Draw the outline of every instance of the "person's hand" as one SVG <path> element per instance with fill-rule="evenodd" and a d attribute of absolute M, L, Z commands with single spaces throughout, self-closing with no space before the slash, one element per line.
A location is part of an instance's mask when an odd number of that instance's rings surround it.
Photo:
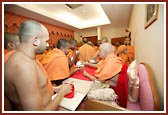
<path fill-rule="evenodd" d="M 86 76 L 88 76 L 88 73 L 85 71 L 83 71 L 83 75 Z"/>
<path fill-rule="evenodd" d="M 79 55 L 80 51 L 79 53 L 79 50 L 76 50 L 75 53 L 76 56 Z"/>
<path fill-rule="evenodd" d="M 58 85 L 60 86 L 53 86 L 54 92 L 59 92 L 62 86 L 63 85 Z"/>
<path fill-rule="evenodd" d="M 63 95 L 65 95 L 71 92 L 72 90 L 72 88 L 71 83 L 63 83 L 61 88 L 59 92 L 63 93 Z"/>

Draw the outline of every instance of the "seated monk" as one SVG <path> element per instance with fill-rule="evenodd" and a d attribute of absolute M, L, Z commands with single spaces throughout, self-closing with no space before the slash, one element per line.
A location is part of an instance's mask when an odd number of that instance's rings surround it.
<path fill-rule="evenodd" d="M 87 38 L 83 38 L 83 40 L 84 44 L 79 48 L 79 53 L 80 51 L 79 56 L 79 60 L 83 62 L 86 62 L 93 58 L 93 57 L 96 53 L 96 52 L 93 47 L 87 44 L 88 42 Z"/>
<path fill-rule="evenodd" d="M 123 63 L 121 58 L 117 57 L 114 53 L 114 49 L 112 45 L 109 43 L 104 43 L 100 45 L 99 49 L 100 53 L 99 54 L 102 59 L 98 64 L 83 63 L 86 65 L 91 66 L 97 68 L 96 72 L 95 70 L 95 75 L 93 76 L 88 73 L 89 72 L 84 71 L 83 74 L 84 75 L 94 81 L 97 80 L 101 82 L 106 82 L 107 80 L 109 84 L 115 86 L 118 78 L 118 75 L 122 68 Z"/>
<path fill-rule="evenodd" d="M 4 35 L 4 54 L 6 54 L 11 51 L 16 49 L 20 43 L 19 38 L 20 37 L 16 34 L 5 32 Z"/>
<path fill-rule="evenodd" d="M 69 53 L 67 55 L 69 63 L 69 66 L 70 70 L 74 70 L 76 67 L 76 63 L 79 59 L 78 58 L 79 52 L 77 48 L 77 41 L 75 39 L 71 39 L 69 40 L 70 48 Z"/>
<path fill-rule="evenodd" d="M 92 59 L 92 60 L 96 60 L 97 62 L 101 60 L 102 59 L 99 55 L 99 49 L 97 49 L 95 54 Z M 99 39 L 97 46 L 98 44 L 98 48 L 102 43 L 108 43 L 108 38 L 106 37 L 102 37 L 100 41 Z"/>
<path fill-rule="evenodd" d="M 62 81 L 62 80 L 67 78 L 76 71 L 80 69 L 78 68 L 74 69 L 76 70 L 70 71 L 69 69 L 69 65 L 67 56 L 66 56 L 69 52 L 69 44 L 68 40 L 64 39 L 59 39 L 57 43 L 57 48 L 55 48 L 49 53 L 42 58 L 44 59 L 41 59 L 41 61 L 50 79 L 53 84 L 59 85 Z"/>
<path fill-rule="evenodd" d="M 120 45 L 122 46 L 118 47 L 117 52 L 116 51 L 117 56 L 121 57 L 126 65 L 129 66 L 129 65 L 134 59 L 134 46 L 131 46 L 131 40 L 130 35 L 129 33 L 129 37 L 126 38 L 124 42 L 124 45 Z"/>

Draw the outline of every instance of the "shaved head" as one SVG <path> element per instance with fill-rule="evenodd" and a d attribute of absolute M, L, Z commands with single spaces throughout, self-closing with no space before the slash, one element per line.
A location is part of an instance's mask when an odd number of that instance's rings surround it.
<path fill-rule="evenodd" d="M 11 33 L 5 32 L 4 35 L 4 48 L 6 49 L 7 48 L 7 44 L 10 42 L 13 43 L 18 41 L 18 35 Z"/>
<path fill-rule="evenodd" d="M 17 34 L 5 32 L 4 35 L 4 48 L 7 49 L 8 49 L 9 42 L 10 43 L 14 43 L 19 42 L 19 38 Z"/>
<path fill-rule="evenodd" d="M 20 27 L 19 30 L 19 34 L 20 42 L 23 42 L 27 41 L 30 37 L 37 36 L 42 36 L 44 32 L 48 31 L 47 30 L 43 25 L 36 21 L 32 20 L 28 20 L 28 21 L 23 22 Z"/>

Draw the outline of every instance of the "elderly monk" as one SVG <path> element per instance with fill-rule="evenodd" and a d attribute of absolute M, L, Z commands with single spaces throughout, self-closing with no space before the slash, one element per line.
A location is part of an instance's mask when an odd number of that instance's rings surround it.
<path fill-rule="evenodd" d="M 122 45 L 118 48 L 116 53 L 117 55 L 118 56 L 122 58 L 125 64 L 129 66 L 129 65 L 134 59 L 134 46 L 131 46 L 131 38 L 129 33 L 129 37 L 126 38 L 124 42 L 124 45 Z"/>
<path fill-rule="evenodd" d="M 95 75 L 93 76 L 88 73 L 85 71 L 84 70 L 83 75 L 87 76 L 89 78 L 94 81 L 94 80 L 98 80 L 102 82 L 104 82 L 114 78 L 115 79 L 114 83 L 114 85 L 116 85 L 115 82 L 116 83 L 118 75 L 121 70 L 123 64 L 122 59 L 118 57 L 114 54 L 114 50 L 113 46 L 109 43 L 104 43 L 100 45 L 99 50 L 99 54 L 102 59 L 98 64 L 93 64 L 85 63 L 85 65 L 91 66 L 97 68 L 96 72 L 95 70 Z"/>
<path fill-rule="evenodd" d="M 19 36 L 17 34 L 5 32 L 4 35 L 4 54 L 6 54 L 11 51 L 16 49 L 19 45 L 20 41 L 19 40 Z"/>
<path fill-rule="evenodd" d="M 79 56 L 79 60 L 83 62 L 86 62 L 93 58 L 93 57 L 96 53 L 96 52 L 93 47 L 87 44 L 88 42 L 87 38 L 83 38 L 83 43 L 84 43 L 79 49 L 79 53 L 80 51 Z"/>
<path fill-rule="evenodd" d="M 99 50 L 98 48 L 95 54 L 92 59 L 92 60 L 96 60 L 96 62 L 100 61 L 101 59 L 101 57 L 99 55 Z M 102 37 L 101 40 L 98 41 L 98 47 L 103 43 L 108 43 L 108 38 L 106 37 Z"/>
<path fill-rule="evenodd" d="M 5 95 L 12 104 L 14 108 L 12 109 L 16 110 L 35 111 L 49 110 L 47 111 L 56 110 L 64 96 L 65 95 L 71 92 L 72 88 L 70 84 L 64 84 L 56 89 L 54 89 L 58 91 L 56 96 L 53 100 L 48 87 L 48 82 L 49 82 L 46 74 L 43 70 L 41 65 L 36 61 L 35 57 L 36 53 L 42 53 L 44 52 L 46 48 L 46 44 L 49 39 L 49 34 L 46 28 L 40 23 L 36 21 L 32 20 L 29 20 L 22 22 L 20 26 L 19 31 L 20 44 L 17 50 L 10 55 L 6 61 L 4 67 L 4 93 Z"/>
<path fill-rule="evenodd" d="M 55 48 L 49 53 L 45 56 L 44 57 L 42 61 L 41 61 L 50 79 L 55 86 L 55 84 L 57 85 L 59 84 L 59 80 L 63 80 L 63 79 L 67 78 L 76 71 L 79 70 L 78 68 L 70 72 L 69 67 L 68 59 L 66 55 L 69 53 L 69 44 L 68 40 L 64 39 L 59 39 L 57 43 L 57 48 Z"/>

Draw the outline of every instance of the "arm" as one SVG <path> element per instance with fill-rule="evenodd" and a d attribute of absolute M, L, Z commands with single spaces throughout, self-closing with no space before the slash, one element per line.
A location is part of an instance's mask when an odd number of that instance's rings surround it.
<path fill-rule="evenodd" d="M 18 97 L 20 101 L 21 105 L 24 111 L 25 110 L 43 110 L 44 108 L 43 109 L 42 99 L 42 95 L 40 94 L 40 90 L 38 80 L 38 75 L 36 71 L 36 68 L 31 64 L 27 62 L 23 64 L 25 65 L 21 64 L 18 64 L 16 72 L 14 72 L 14 76 L 17 76 L 14 80 L 13 82 L 17 92 L 18 92 Z"/>
<path fill-rule="evenodd" d="M 69 67 L 70 67 L 74 64 L 76 59 L 79 54 L 79 51 L 76 51 L 73 56 L 69 59 Z"/>
<path fill-rule="evenodd" d="M 81 70 L 84 68 L 77 68 L 71 71 L 70 72 L 70 76 L 76 72 L 76 71 Z"/>
<path fill-rule="evenodd" d="M 83 75 L 87 77 L 93 81 L 97 81 L 104 82 L 103 80 L 100 80 L 96 78 L 96 77 L 89 74 L 88 72 L 84 71 L 83 70 Z"/>
<path fill-rule="evenodd" d="M 89 62 L 83 62 L 84 65 L 89 66 L 95 68 L 97 68 L 97 64 L 87 63 Z"/>

